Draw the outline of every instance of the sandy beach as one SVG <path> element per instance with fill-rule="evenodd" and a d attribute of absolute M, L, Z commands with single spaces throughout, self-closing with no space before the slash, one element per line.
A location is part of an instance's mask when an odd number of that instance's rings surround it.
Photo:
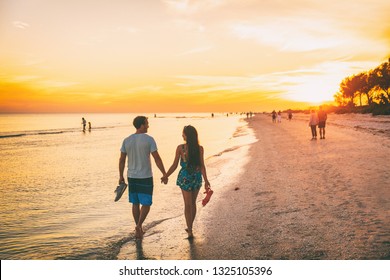
<path fill-rule="evenodd" d="M 249 155 L 249 160 L 241 173 L 216 191 L 212 201 L 204 209 L 200 206 L 194 228 L 195 239 L 190 242 L 185 239 L 183 215 L 170 219 L 171 226 L 169 230 L 146 234 L 144 240 L 137 243 L 137 250 L 131 250 L 134 246 L 123 246 L 118 258 L 123 259 L 253 259 L 267 259 L 271 260 L 292 259 L 326 259 L 339 260 L 362 259 L 390 259 L 390 174 L 388 170 L 388 155 L 390 155 L 390 140 L 387 136 L 374 135 L 366 132 L 329 125 L 327 127 L 325 140 L 310 141 L 311 133 L 307 123 L 301 120 L 283 120 L 280 124 L 272 122 L 268 115 L 259 114 L 247 121 L 255 133 L 258 141 L 243 148 Z M 237 170 L 232 166 L 225 174 L 233 173 Z"/>

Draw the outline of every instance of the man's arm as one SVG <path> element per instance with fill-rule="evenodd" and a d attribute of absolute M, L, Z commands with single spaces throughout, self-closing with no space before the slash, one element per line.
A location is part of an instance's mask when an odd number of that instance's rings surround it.
<path fill-rule="evenodd" d="M 123 175 L 125 167 L 125 163 L 127 154 L 122 152 L 121 151 L 119 162 L 119 183 L 124 182 L 125 182 L 125 180 Z"/>
<path fill-rule="evenodd" d="M 158 152 L 159 151 L 155 151 L 151 153 L 154 159 L 157 166 L 162 173 L 164 177 L 165 175 L 166 177 L 166 172 L 161 158 Z"/>

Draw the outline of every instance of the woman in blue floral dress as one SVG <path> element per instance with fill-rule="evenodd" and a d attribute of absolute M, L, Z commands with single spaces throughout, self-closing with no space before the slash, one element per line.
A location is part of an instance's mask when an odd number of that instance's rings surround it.
<path fill-rule="evenodd" d="M 186 144 L 181 144 L 177 147 L 174 161 L 163 180 L 167 179 L 176 169 L 180 161 L 181 170 L 180 169 L 176 183 L 181 189 L 184 201 L 184 211 L 187 227 L 188 238 L 193 238 L 192 226 L 195 219 L 197 209 L 196 208 L 196 200 L 200 189 L 202 185 L 202 176 L 205 183 L 205 191 L 207 192 L 210 188 L 210 184 L 207 178 L 206 169 L 204 162 L 204 152 L 203 147 L 199 145 L 198 136 L 196 129 L 193 126 L 189 125 L 184 127 L 182 136 Z"/>

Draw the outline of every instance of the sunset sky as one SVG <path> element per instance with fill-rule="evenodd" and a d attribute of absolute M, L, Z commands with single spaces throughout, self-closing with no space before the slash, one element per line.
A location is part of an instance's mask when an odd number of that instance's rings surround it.
<path fill-rule="evenodd" d="M 342 79 L 347 76 L 374 68 L 390 56 L 390 0 L 293 0 L 287 1 L 265 0 L 14 0 L 0 0 L 0 112 L 216 112 L 261 111 L 295 109 L 332 101 Z"/>

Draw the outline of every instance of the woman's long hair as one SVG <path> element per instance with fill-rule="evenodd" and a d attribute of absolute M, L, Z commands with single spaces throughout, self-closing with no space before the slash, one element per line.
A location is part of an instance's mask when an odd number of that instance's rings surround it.
<path fill-rule="evenodd" d="M 200 157 L 200 151 L 198 138 L 198 134 L 196 130 L 193 126 L 189 125 L 184 127 L 183 132 L 186 136 L 186 140 L 187 144 L 188 152 L 187 164 L 190 169 L 196 169 L 201 166 Z"/>

